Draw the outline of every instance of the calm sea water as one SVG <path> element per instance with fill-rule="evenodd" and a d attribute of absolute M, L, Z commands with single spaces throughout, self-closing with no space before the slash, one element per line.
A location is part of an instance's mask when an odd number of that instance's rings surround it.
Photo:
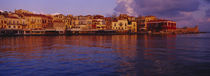
<path fill-rule="evenodd" d="M 90 36 L 29 36 L 7 37 L 0 37 L 0 76 L 210 76 L 210 34 L 189 34 L 187 35 L 124 35 Z"/>

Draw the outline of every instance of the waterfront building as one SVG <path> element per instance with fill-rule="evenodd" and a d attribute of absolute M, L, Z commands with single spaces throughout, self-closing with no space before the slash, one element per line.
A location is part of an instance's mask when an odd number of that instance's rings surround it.
<path fill-rule="evenodd" d="M 1 10 L 0 12 L 0 34 L 1 36 L 3 32 L 2 30 L 4 27 L 4 23 L 5 25 L 4 20 L 4 15 L 3 17 Z"/>
<path fill-rule="evenodd" d="M 199 33 L 199 29 L 198 26 L 194 26 L 196 27 L 190 27 L 178 28 L 176 29 L 176 33 Z"/>
<path fill-rule="evenodd" d="M 125 32 L 128 28 L 127 29 L 128 23 L 127 19 L 123 19 L 121 20 L 114 20 L 112 23 L 112 30 L 120 31 L 121 32 Z"/>
<path fill-rule="evenodd" d="M 5 14 L 1 15 L 0 22 L 1 27 L 0 25 L 1 30 L 0 28 L 1 32 L 1 34 L 6 35 L 18 35 L 23 34 L 23 30 L 22 30 L 25 25 L 23 24 L 25 23 L 24 19 L 20 18 L 17 14 L 13 13 L 3 13 Z"/>
<path fill-rule="evenodd" d="M 105 19 L 105 17 L 101 15 L 96 15 L 93 17 L 92 24 L 92 29 L 103 30 L 107 29 L 106 28 L 106 25 L 104 17 Z"/>
<path fill-rule="evenodd" d="M 66 30 L 67 26 L 66 24 L 65 26 L 65 16 L 62 14 L 57 14 L 59 15 L 54 15 L 53 18 L 53 28 L 58 32 L 60 33 L 58 34 L 64 34 Z"/>
<path fill-rule="evenodd" d="M 24 32 L 25 35 L 29 35 L 31 34 L 36 35 L 45 34 L 45 29 L 47 29 L 51 27 L 52 27 L 52 17 L 46 15 L 40 14 L 35 14 L 26 10 L 19 9 L 21 10 L 15 10 L 15 13 L 19 15 L 21 18 L 25 20 L 25 25 L 27 25 L 23 28 Z"/>
<path fill-rule="evenodd" d="M 104 34 L 109 32 L 116 33 L 136 33 L 138 32 L 143 33 L 147 33 L 148 31 L 155 32 L 174 32 L 176 29 L 176 22 L 167 20 L 163 20 L 159 19 L 154 16 L 141 16 L 137 18 L 135 17 L 130 16 L 126 14 L 121 14 L 118 16 L 109 17 L 105 17 L 102 15 L 98 15 L 90 16 L 92 15 L 81 16 L 83 15 L 78 16 L 68 15 L 66 16 L 62 14 L 52 15 L 36 14 L 29 11 L 20 9 L 21 10 L 15 10 L 15 12 L 0 12 L 0 29 L 17 30 L 23 30 L 25 35 L 29 35 L 33 34 L 35 35 L 46 34 L 50 33 L 51 34 L 72 34 L 73 32 L 78 33 L 84 33 L 82 34 L 89 33 L 93 34 L 96 33 L 100 34 L 104 33 Z"/>
<path fill-rule="evenodd" d="M 64 20 L 65 16 L 62 14 L 58 14 L 56 15 L 52 15 L 54 21 L 55 20 L 60 20 L 64 22 Z"/>
<path fill-rule="evenodd" d="M 0 30 L 5 28 L 6 26 L 6 22 L 4 17 L 1 13 L 0 16 Z"/>
<path fill-rule="evenodd" d="M 121 18 L 120 20 L 114 19 L 112 23 L 112 30 L 118 31 L 121 32 L 128 32 L 133 33 L 137 32 L 137 23 L 134 21 L 128 21 L 128 19 L 125 19 Z"/>
<path fill-rule="evenodd" d="M 23 14 L 25 16 L 23 17 L 27 22 L 28 27 L 26 29 L 34 30 L 38 29 L 42 29 L 45 27 L 43 26 L 42 25 L 42 20 L 44 16 L 45 15 L 37 14 L 25 14 L 27 13 Z"/>
<path fill-rule="evenodd" d="M 23 29 L 28 30 L 42 29 L 43 28 L 42 23 L 42 17 L 44 17 L 44 15 L 40 14 L 35 14 L 26 10 L 18 9 L 20 10 L 15 10 L 16 15 L 17 14 L 24 19 L 25 19 L 27 26 L 27 27 Z"/>
<path fill-rule="evenodd" d="M 92 22 L 93 16 L 89 15 L 85 16 L 77 16 L 75 17 L 75 21 L 74 22 L 77 29 L 79 28 L 81 32 L 82 31 L 91 30 L 92 28 Z M 73 29 L 74 29 L 74 28 L 73 27 Z"/>
<path fill-rule="evenodd" d="M 137 25 L 138 31 L 138 32 L 143 33 L 144 33 L 148 31 L 147 26 L 148 26 L 147 23 L 152 20 L 156 20 L 158 19 L 154 16 L 141 16 L 137 18 L 136 19 L 137 23 L 138 27 Z"/>
<path fill-rule="evenodd" d="M 42 25 L 43 29 L 52 28 L 53 26 L 53 21 L 52 23 L 53 19 L 51 16 L 44 15 L 40 18 L 42 18 Z"/>
<path fill-rule="evenodd" d="M 106 30 L 112 30 L 112 24 L 113 18 L 111 17 L 105 17 L 104 21 L 105 19 Z"/>
<path fill-rule="evenodd" d="M 137 22 L 133 21 L 129 22 L 128 23 L 128 27 L 127 27 L 129 32 L 132 33 L 137 33 Z"/>
<path fill-rule="evenodd" d="M 65 24 L 68 30 L 70 30 L 73 26 L 73 15 L 69 15 L 65 16 L 65 17 L 64 21 L 65 19 Z"/>
<path fill-rule="evenodd" d="M 119 17 L 116 18 L 119 20 L 128 19 L 129 16 L 126 14 L 120 14 Z"/>
<path fill-rule="evenodd" d="M 5 15 L 5 19 L 7 22 L 6 27 L 3 29 L 12 30 L 22 30 L 25 25 L 25 20 L 21 18 L 16 14 L 12 13 L 8 14 L 6 17 Z"/>
<path fill-rule="evenodd" d="M 50 17 L 48 17 L 45 15 L 39 14 L 35 14 L 23 13 L 22 16 L 23 14 L 23 19 L 25 19 L 27 27 L 25 28 L 24 29 L 24 34 L 31 34 L 36 35 L 45 34 L 45 29 L 50 26 L 50 23 L 52 25 L 51 21 L 52 22 Z"/>
<path fill-rule="evenodd" d="M 53 23 L 53 27 L 55 30 L 56 31 L 60 33 L 58 34 L 64 34 L 66 29 L 66 26 L 64 22 L 60 20 L 54 20 Z"/>
<path fill-rule="evenodd" d="M 168 33 L 171 32 L 175 32 L 176 30 L 176 22 L 168 20 L 154 20 L 147 22 L 147 27 L 148 31 L 155 32 L 164 32 Z"/>

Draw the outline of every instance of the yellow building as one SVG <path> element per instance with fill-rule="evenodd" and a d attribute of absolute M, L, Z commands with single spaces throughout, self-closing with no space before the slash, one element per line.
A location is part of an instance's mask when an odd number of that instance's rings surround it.
<path fill-rule="evenodd" d="M 43 28 L 42 23 L 42 19 L 43 15 L 37 14 L 22 14 L 25 16 L 23 18 L 25 19 L 27 23 L 25 24 L 29 25 L 25 28 L 27 29 L 31 29 L 33 30 L 42 29 Z"/>
<path fill-rule="evenodd" d="M 106 24 L 105 17 L 101 15 L 95 15 L 93 18 L 92 25 L 92 29 L 103 30 L 107 29 L 106 28 Z"/>
<path fill-rule="evenodd" d="M 68 22 L 65 22 L 65 16 L 61 14 L 57 14 L 59 15 L 54 15 L 53 18 L 53 28 L 61 34 L 64 34 L 67 27 L 68 26 L 64 24 Z"/>
<path fill-rule="evenodd" d="M 77 29 L 81 31 L 91 30 L 92 28 L 92 21 L 93 17 L 90 15 L 86 15 L 88 16 L 75 16 L 73 22 L 74 25 L 72 26 L 75 26 L 71 29 Z"/>
<path fill-rule="evenodd" d="M 114 20 L 112 23 L 112 30 L 114 30 L 122 32 L 133 32 L 131 33 L 137 32 L 137 23 L 134 21 L 128 21 L 127 19 L 123 19 L 121 20 Z"/>
<path fill-rule="evenodd" d="M 25 22 L 24 19 L 20 18 L 17 14 L 9 14 L 9 15 L 5 17 L 5 19 L 7 23 L 6 27 L 4 28 L 10 30 L 12 29 L 13 30 L 22 30 L 24 26 Z"/>
<path fill-rule="evenodd" d="M 153 20 L 157 20 L 157 17 L 155 16 L 144 16 L 146 17 L 142 16 L 137 18 L 136 19 L 138 27 L 137 25 L 137 27 L 139 32 L 146 32 L 147 31 L 147 27 L 148 25 L 147 24 L 148 22 Z"/>
<path fill-rule="evenodd" d="M 128 30 L 127 25 L 128 27 L 128 23 L 127 19 L 122 19 L 124 20 L 117 20 L 112 22 L 112 30 L 121 31 L 122 32 L 123 31 L 127 31 Z"/>
<path fill-rule="evenodd" d="M 42 27 L 43 29 L 52 28 L 53 26 L 53 21 L 52 23 L 53 18 L 51 16 L 43 15 L 42 20 Z"/>
<path fill-rule="evenodd" d="M 6 27 L 6 23 L 5 18 L 3 15 L 0 15 L 0 29 L 4 29 Z"/>
<path fill-rule="evenodd" d="M 137 31 L 137 22 L 133 21 L 131 22 L 129 22 L 128 27 L 129 32 L 136 33 Z"/>
<path fill-rule="evenodd" d="M 28 25 L 23 29 L 31 30 L 35 30 L 40 29 L 38 30 L 43 29 L 43 27 L 44 27 L 42 23 L 43 23 L 43 17 L 47 17 L 45 15 L 39 14 L 35 14 L 26 10 L 18 9 L 20 10 L 15 10 L 15 13 L 21 16 L 22 18 L 23 19 L 24 19 L 26 23 L 24 24 Z"/>
<path fill-rule="evenodd" d="M 69 15 L 65 16 L 65 17 L 64 21 L 67 28 L 67 29 L 71 29 L 73 26 L 73 16 L 72 15 Z"/>

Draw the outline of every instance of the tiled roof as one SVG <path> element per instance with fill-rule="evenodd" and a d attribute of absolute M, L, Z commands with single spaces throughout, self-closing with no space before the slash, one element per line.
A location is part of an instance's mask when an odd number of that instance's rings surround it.
<path fill-rule="evenodd" d="M 171 21 L 171 20 L 159 19 L 157 20 L 152 20 L 148 22 L 160 22 L 167 21 Z"/>
<path fill-rule="evenodd" d="M 27 16 L 32 17 L 30 16 L 39 17 L 43 17 L 52 19 L 52 17 L 40 14 L 27 14 L 25 13 L 22 15 Z"/>

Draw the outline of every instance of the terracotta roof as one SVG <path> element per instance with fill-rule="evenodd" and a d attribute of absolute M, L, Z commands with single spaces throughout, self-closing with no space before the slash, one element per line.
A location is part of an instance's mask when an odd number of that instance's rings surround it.
<path fill-rule="evenodd" d="M 6 18 L 18 19 L 20 18 L 13 16 L 6 16 Z"/>
<path fill-rule="evenodd" d="M 157 22 L 168 21 L 172 21 L 170 20 L 161 19 L 157 20 L 152 20 L 148 22 Z M 174 21 L 173 20 L 173 22 L 174 22 Z"/>
<path fill-rule="evenodd" d="M 100 15 L 96 15 L 92 18 L 97 19 L 104 19 L 104 16 Z"/>
<path fill-rule="evenodd" d="M 113 19 L 113 22 L 118 22 L 118 19 L 114 18 L 116 19 Z"/>
<path fill-rule="evenodd" d="M 38 17 L 44 17 L 52 19 L 52 17 L 40 14 L 29 14 L 25 13 L 22 15 L 26 16 L 30 16 L 29 17 L 33 16 Z"/>

